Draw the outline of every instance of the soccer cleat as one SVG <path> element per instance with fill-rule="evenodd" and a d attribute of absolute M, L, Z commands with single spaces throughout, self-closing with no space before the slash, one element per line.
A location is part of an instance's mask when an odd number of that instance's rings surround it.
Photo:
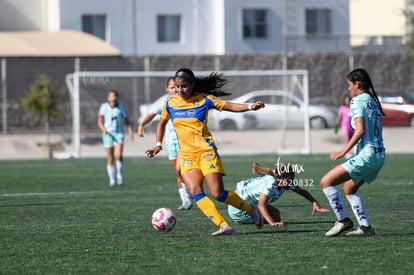
<path fill-rule="evenodd" d="M 117 183 L 118 185 L 122 185 L 124 182 L 123 183 L 123 178 L 122 177 L 118 177 L 117 179 Z"/>
<path fill-rule="evenodd" d="M 192 208 L 193 204 L 191 200 L 189 200 L 184 202 L 176 209 L 179 210 L 190 210 Z"/>
<path fill-rule="evenodd" d="M 211 232 L 211 236 L 229 235 L 233 235 L 235 234 L 235 230 L 227 224 L 226 224 L 222 226 L 221 225 L 220 229 L 212 233 Z"/>
<path fill-rule="evenodd" d="M 115 182 L 114 180 L 110 180 L 109 185 L 110 187 L 114 187 L 116 183 Z"/>
<path fill-rule="evenodd" d="M 262 228 L 264 223 L 263 218 L 260 213 L 257 207 L 256 206 L 252 206 L 252 210 L 249 214 L 257 228 L 260 229 Z"/>
<path fill-rule="evenodd" d="M 328 231 L 325 234 L 326 237 L 330 237 L 335 236 L 339 234 L 344 231 L 351 229 L 353 226 L 353 222 L 348 218 L 346 218 L 341 221 L 336 221 L 334 226 Z"/>
<path fill-rule="evenodd" d="M 367 227 L 363 226 L 361 226 L 356 229 L 356 230 L 346 233 L 346 236 L 373 236 L 375 235 L 375 231 L 374 230 L 371 226 Z"/>

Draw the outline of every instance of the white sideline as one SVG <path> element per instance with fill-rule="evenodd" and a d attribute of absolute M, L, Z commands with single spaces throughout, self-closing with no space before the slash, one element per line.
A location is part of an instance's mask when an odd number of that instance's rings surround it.
<path fill-rule="evenodd" d="M 8 193 L 0 194 L 0 197 L 15 197 L 34 196 L 51 196 L 72 195 L 76 195 L 95 194 L 114 192 L 117 192 L 113 190 L 108 190 L 106 191 L 79 191 L 59 192 L 40 192 L 20 193 Z"/>

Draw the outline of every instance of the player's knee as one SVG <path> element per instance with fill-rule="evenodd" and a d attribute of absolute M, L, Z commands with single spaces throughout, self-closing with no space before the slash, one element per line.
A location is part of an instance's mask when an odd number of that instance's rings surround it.
<path fill-rule="evenodd" d="M 345 185 L 344 184 L 343 189 L 344 195 L 348 195 L 353 194 L 350 192 L 352 192 L 350 188 Z"/>
<path fill-rule="evenodd" d="M 320 181 L 320 185 L 323 189 L 328 187 L 330 186 L 330 182 L 326 176 L 324 176 Z"/>
<path fill-rule="evenodd" d="M 343 191 L 345 195 L 349 195 L 353 194 L 357 192 L 357 189 L 355 185 L 356 184 L 352 184 L 354 183 L 348 181 L 348 182 L 345 183 L 343 187 Z"/>
<path fill-rule="evenodd" d="M 108 155 L 107 160 L 107 164 L 109 165 L 113 165 L 114 163 L 114 157 L 112 155 Z"/>

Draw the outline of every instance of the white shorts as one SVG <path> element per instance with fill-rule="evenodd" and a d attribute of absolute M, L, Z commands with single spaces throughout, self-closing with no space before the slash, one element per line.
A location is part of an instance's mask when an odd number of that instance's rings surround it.
<path fill-rule="evenodd" d="M 104 148 L 110 148 L 115 146 L 115 144 L 124 144 L 124 134 L 122 133 L 109 133 L 107 134 L 103 134 L 102 138 L 103 142 Z"/>

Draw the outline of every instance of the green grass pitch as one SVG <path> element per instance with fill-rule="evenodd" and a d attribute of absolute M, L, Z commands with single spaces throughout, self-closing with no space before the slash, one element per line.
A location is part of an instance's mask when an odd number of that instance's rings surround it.
<path fill-rule="evenodd" d="M 259 231 L 253 225 L 236 225 L 228 217 L 224 203 L 215 202 L 223 215 L 238 232 L 233 236 L 210 237 L 210 233 L 217 228 L 195 207 L 189 211 L 176 211 L 177 225 L 170 233 L 155 232 L 150 223 L 152 212 L 160 207 L 171 207 L 174 211 L 179 204 L 179 199 L 173 172 L 168 161 L 163 156 L 153 160 L 142 158 L 126 158 L 124 170 L 125 187 L 109 188 L 105 167 L 105 159 L 0 161 L 0 274 L 349 274 L 413 274 L 414 228 L 413 216 L 414 204 L 413 167 L 414 155 L 387 155 L 386 163 L 378 178 L 373 184 L 363 186 L 360 191 L 366 203 L 370 221 L 377 233 L 376 237 L 364 238 L 353 238 L 342 236 L 331 238 L 324 237 L 324 233 L 332 226 L 335 219 L 332 212 L 311 216 L 311 203 L 292 192 L 286 192 L 282 198 L 274 203 L 280 210 L 286 226 L 281 228 L 272 228 L 266 225 Z M 325 207 L 330 209 L 318 183 L 323 174 L 336 164 L 330 161 L 326 155 L 315 155 L 305 156 L 291 155 L 281 157 L 281 161 L 298 164 L 305 170 L 298 175 L 298 179 L 306 179 L 311 186 L 305 187 Z M 257 162 L 272 167 L 277 158 L 271 155 L 252 156 L 223 156 L 223 162 L 228 176 L 224 177 L 226 189 L 233 190 L 237 181 L 251 176 L 251 162 Z M 356 223 L 347 201 L 343 196 L 350 217 Z"/>

